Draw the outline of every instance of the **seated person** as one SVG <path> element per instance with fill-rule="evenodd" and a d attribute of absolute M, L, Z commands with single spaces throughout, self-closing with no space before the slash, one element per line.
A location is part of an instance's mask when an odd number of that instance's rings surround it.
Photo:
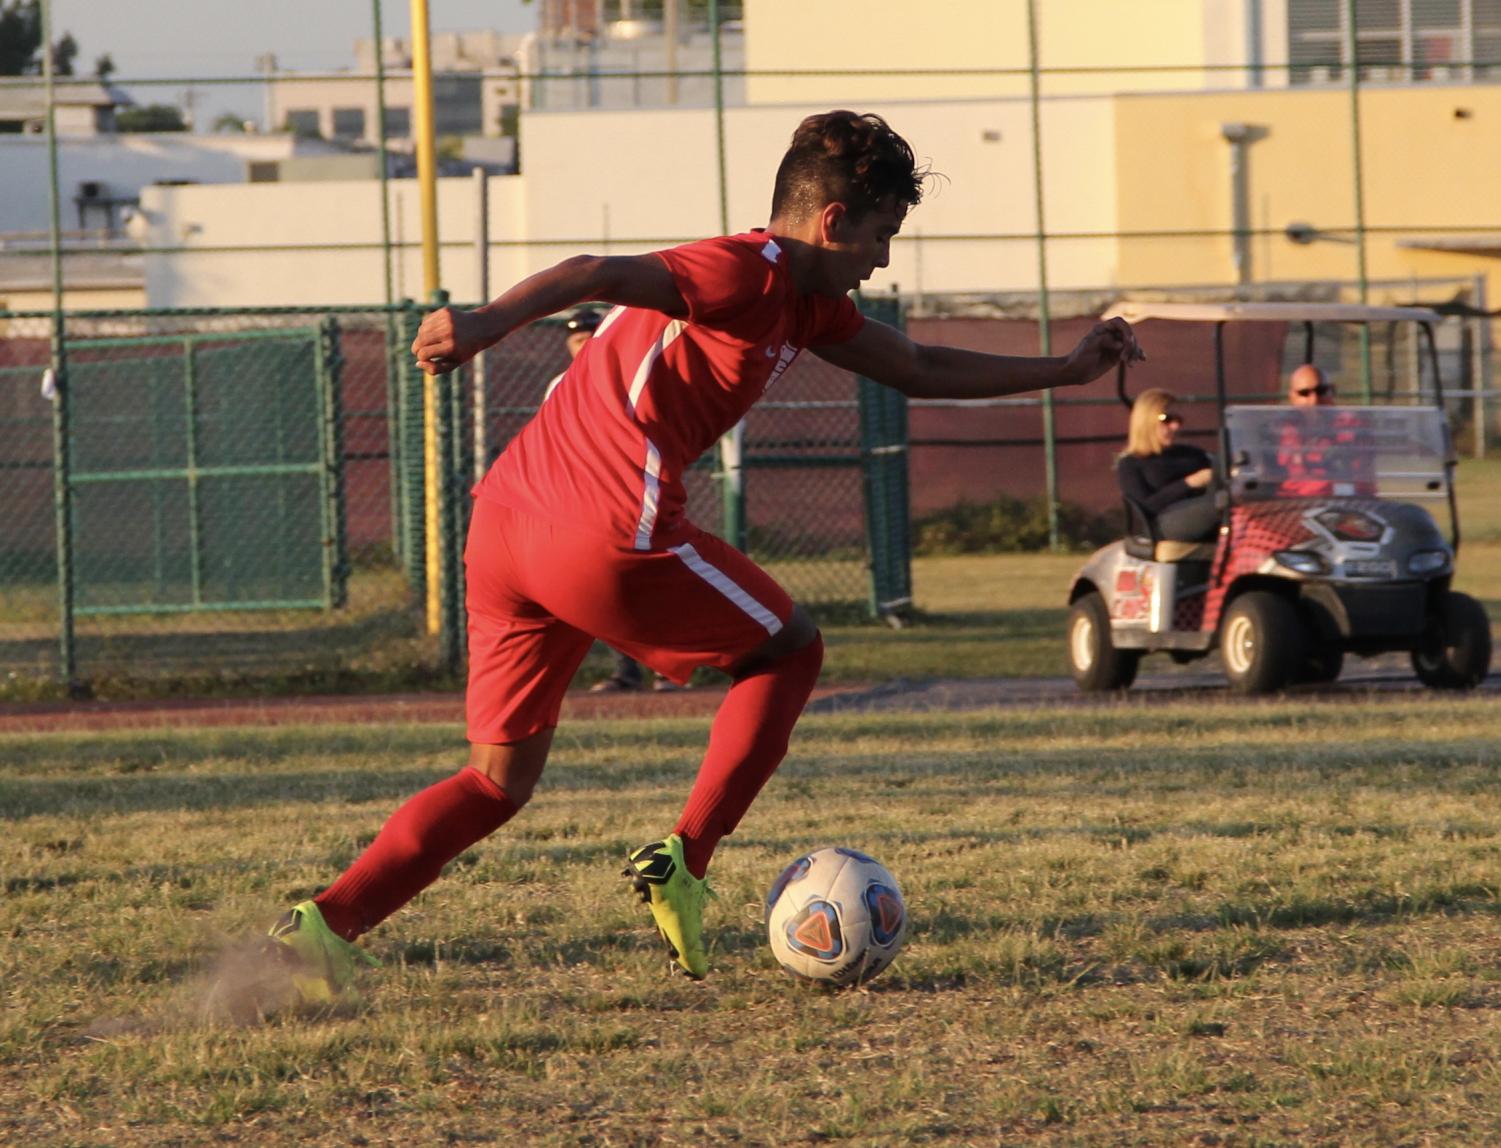
<path fill-rule="evenodd" d="M 1126 449 L 1117 460 L 1118 477 L 1122 493 L 1142 506 L 1156 518 L 1159 538 L 1183 541 L 1200 541 L 1212 537 L 1218 528 L 1220 513 L 1208 491 L 1213 478 L 1213 460 L 1209 454 L 1195 445 L 1174 442 L 1184 419 L 1173 407 L 1175 396 L 1157 387 L 1144 391 L 1132 404 Z"/>
<path fill-rule="evenodd" d="M 1315 408 L 1332 406 L 1336 390 L 1319 367 L 1307 362 L 1290 373 L 1287 398 L 1291 407 L 1310 413 L 1289 418 L 1282 426 L 1278 437 L 1277 464 L 1281 474 L 1279 494 L 1290 497 L 1326 497 L 1331 495 L 1374 494 L 1376 485 L 1369 472 L 1369 459 L 1360 446 L 1360 420 L 1356 411 L 1344 410 L 1323 415 L 1312 414 Z"/>

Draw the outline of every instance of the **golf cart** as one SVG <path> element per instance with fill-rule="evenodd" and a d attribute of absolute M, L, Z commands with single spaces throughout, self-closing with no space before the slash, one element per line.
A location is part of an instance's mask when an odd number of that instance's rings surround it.
<path fill-rule="evenodd" d="M 1202 304 L 1126 303 L 1108 312 L 1134 323 L 1213 323 L 1218 447 L 1212 496 L 1220 512 L 1217 535 L 1199 542 L 1162 539 L 1153 514 L 1127 498 L 1126 536 L 1092 555 L 1070 584 L 1067 650 L 1073 680 L 1085 692 L 1129 688 L 1144 654 L 1162 650 L 1182 664 L 1218 650 L 1232 691 L 1263 695 L 1300 682 L 1329 682 L 1339 677 L 1345 656 L 1407 651 L 1416 677 L 1432 688 L 1469 689 L 1482 682 L 1492 657 L 1490 622 L 1480 602 L 1450 588 L 1460 533 L 1452 483 L 1455 461 L 1443 406 L 1433 325 L 1440 317 L 1425 308 L 1270 303 Z M 1228 322 L 1282 323 L 1306 331 L 1305 362 L 1313 362 L 1314 324 L 1415 324 L 1432 378 L 1432 393 L 1407 406 L 1341 406 L 1231 405 L 1227 400 L 1224 328 Z M 1319 444 L 1323 464 L 1316 482 L 1288 480 L 1288 441 Z M 1117 379 L 1117 394 L 1129 409 L 1123 368 Z M 1433 515 L 1448 516 L 1447 539 Z"/>

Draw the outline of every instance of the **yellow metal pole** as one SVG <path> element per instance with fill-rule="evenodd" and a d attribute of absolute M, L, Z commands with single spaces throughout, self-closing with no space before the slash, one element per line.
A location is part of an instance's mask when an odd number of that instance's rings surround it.
<path fill-rule="evenodd" d="M 426 0 L 411 0 L 414 135 L 421 217 L 424 292 L 433 302 L 441 288 L 438 244 L 436 166 L 428 5 Z M 441 550 L 436 378 L 424 376 L 424 501 L 427 633 L 436 635 L 441 629 Z"/>

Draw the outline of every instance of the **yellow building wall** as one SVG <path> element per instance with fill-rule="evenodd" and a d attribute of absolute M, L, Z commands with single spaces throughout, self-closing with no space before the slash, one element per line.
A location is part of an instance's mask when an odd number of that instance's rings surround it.
<path fill-rule="evenodd" d="M 1119 226 L 1125 231 L 1216 231 L 1232 226 L 1231 147 L 1221 134 L 1224 123 L 1251 124 L 1264 135 L 1247 149 L 1250 223 L 1261 232 L 1251 245 L 1254 281 L 1356 280 L 1358 251 L 1352 242 L 1291 243 L 1283 233 L 1289 223 L 1307 223 L 1324 232 L 1352 233 L 1356 222 L 1350 95 L 1346 89 L 1120 96 L 1116 101 L 1116 177 Z M 1361 135 L 1367 273 L 1370 280 L 1497 274 L 1501 261 L 1481 255 L 1443 254 L 1398 247 L 1398 241 L 1450 228 L 1479 233 L 1498 231 L 1497 188 L 1501 186 L 1501 86 L 1367 88 L 1360 95 Z M 1121 240 L 1119 280 L 1128 285 L 1234 283 L 1232 243 L 1225 237 Z M 1487 294 L 1497 300 L 1501 280 L 1493 280 Z"/>
<path fill-rule="evenodd" d="M 751 104 L 814 101 L 833 106 L 871 100 L 941 99 L 1022 95 L 1030 91 L 1027 0 L 942 0 L 920 5 L 907 0 L 861 0 L 859 4 L 792 0 L 746 0 L 747 99 Z M 1205 70 L 1205 63 L 1241 63 L 1246 57 L 1244 0 L 1036 0 L 1040 65 L 1045 68 L 1099 68 L 1170 65 L 1185 71 L 1048 74 L 1041 79 L 1044 95 L 1235 86 L 1245 81 L 1241 74 Z M 876 76 L 757 76 L 759 70 L 883 70 Z M 910 69 L 1019 69 L 1014 75 L 899 75 Z"/>

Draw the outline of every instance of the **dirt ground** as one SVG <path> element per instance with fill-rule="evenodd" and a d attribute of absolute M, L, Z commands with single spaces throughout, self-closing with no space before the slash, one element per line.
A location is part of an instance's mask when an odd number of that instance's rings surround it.
<path fill-rule="evenodd" d="M 428 722 L 462 724 L 464 716 L 463 696 L 458 693 L 414 693 L 394 695 L 344 696 L 296 696 L 232 699 L 203 699 L 21 703 L 0 706 L 0 733 L 237 725 L 268 726 L 277 725 Z M 584 690 L 569 691 L 561 720 L 712 715 L 723 698 L 725 687 L 708 687 L 662 693 L 648 691 L 597 695 Z M 841 687 L 816 690 L 813 701 L 861 689 Z"/>
<path fill-rule="evenodd" d="M 0 705 L 0 733 L 175 727 L 428 722 L 462 724 L 464 717 L 461 693 L 411 693 L 394 695 L 265 697 L 261 698 L 24 703 Z M 1078 705 L 1154 705 L 1195 698 L 1225 700 L 1232 697 L 1217 672 L 1183 671 L 1142 675 L 1126 694 L 1081 695 L 1068 678 L 906 680 L 816 688 L 806 712 L 813 714 L 841 712 L 963 710 L 1000 706 Z M 711 716 L 724 698 L 726 686 L 710 686 L 670 692 L 591 693 L 585 689 L 568 692 L 561 720 Z M 1363 663 L 1332 685 L 1296 687 L 1293 694 L 1352 703 L 1370 702 L 1375 694 L 1420 693 L 1440 699 L 1456 695 L 1424 690 L 1405 669 L 1379 662 Z M 1493 674 L 1469 697 L 1492 698 L 1501 690 L 1501 675 Z M 1243 699 L 1249 705 L 1266 699 Z"/>

